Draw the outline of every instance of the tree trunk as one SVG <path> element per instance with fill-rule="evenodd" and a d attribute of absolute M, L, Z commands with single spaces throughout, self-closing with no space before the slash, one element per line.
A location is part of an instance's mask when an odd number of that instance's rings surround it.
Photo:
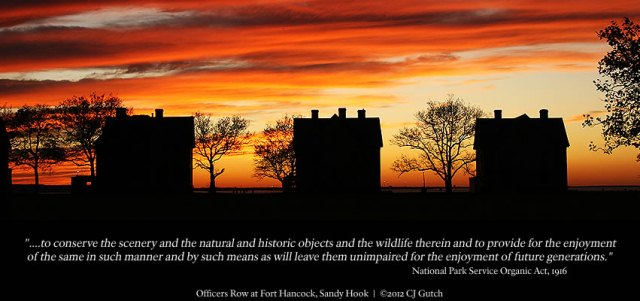
<path fill-rule="evenodd" d="M 453 179 L 452 170 L 452 166 L 451 162 L 448 162 L 447 165 L 447 169 L 445 175 L 445 189 L 446 193 L 452 193 L 452 177 Z"/>
<path fill-rule="evenodd" d="M 95 163 L 94 165 L 95 160 L 92 158 L 89 159 L 90 167 L 90 175 L 91 177 L 95 177 Z"/>
<path fill-rule="evenodd" d="M 39 176 L 37 164 L 34 168 L 34 177 L 35 181 L 34 192 L 37 194 L 39 191 Z"/>
<path fill-rule="evenodd" d="M 447 177 L 445 180 L 445 192 L 448 193 L 452 193 L 452 179 L 451 177 Z"/>
<path fill-rule="evenodd" d="M 214 174 L 214 170 L 212 169 L 209 170 L 210 178 L 209 193 L 216 193 L 216 187 L 215 180 L 216 176 Z"/>

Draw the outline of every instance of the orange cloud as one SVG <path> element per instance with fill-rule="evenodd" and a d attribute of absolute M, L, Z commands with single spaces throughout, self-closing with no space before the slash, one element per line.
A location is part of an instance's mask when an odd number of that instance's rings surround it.
<path fill-rule="evenodd" d="M 420 77 L 456 75 L 481 76 L 531 70 L 548 70 L 579 71 L 593 68 L 603 51 L 594 33 L 615 18 L 640 16 L 640 3 L 636 1 L 497 1 L 426 1 L 422 0 L 372 1 L 239 1 L 235 0 L 213 1 L 108 0 L 97 3 L 78 0 L 57 1 L 5 1 L 0 6 L 0 102 L 14 106 L 39 103 L 54 104 L 65 98 L 90 92 L 113 93 L 123 98 L 126 105 L 144 113 L 163 106 L 169 114 L 184 115 L 200 110 L 222 115 L 238 113 L 260 120 L 266 115 L 287 112 L 307 112 L 309 107 L 334 108 L 338 106 L 387 107 L 404 101 L 392 93 L 367 92 L 337 93 L 331 90 L 343 88 L 394 88 Z"/>

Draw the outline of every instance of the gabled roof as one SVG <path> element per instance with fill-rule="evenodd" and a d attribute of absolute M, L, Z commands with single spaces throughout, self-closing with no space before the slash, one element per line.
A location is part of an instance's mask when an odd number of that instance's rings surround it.
<path fill-rule="evenodd" d="M 195 142 L 193 117 L 168 117 L 156 118 L 144 115 L 136 115 L 132 116 L 127 116 L 122 118 L 114 117 L 107 119 L 103 132 L 98 142 L 100 144 L 115 139 L 121 141 L 132 140 L 143 140 L 146 138 L 152 137 L 179 144 L 188 145 L 194 148 Z"/>
<path fill-rule="evenodd" d="M 514 145 L 553 145 L 565 147 L 569 147 L 569 142 L 562 118 L 530 118 L 525 114 L 515 118 L 477 118 L 476 123 L 474 149 L 485 148 L 489 148 L 493 146 Z"/>
<path fill-rule="evenodd" d="M 331 118 L 294 118 L 294 144 L 298 147 L 308 145 L 327 145 L 338 141 L 347 143 L 350 145 L 356 145 L 378 147 L 382 147 L 383 143 L 380 122 L 379 118 L 342 118 L 335 116 Z"/>

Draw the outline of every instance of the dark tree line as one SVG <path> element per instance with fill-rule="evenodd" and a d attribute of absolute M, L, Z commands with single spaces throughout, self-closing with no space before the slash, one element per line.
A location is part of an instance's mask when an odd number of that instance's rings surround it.
<path fill-rule="evenodd" d="M 100 95 L 93 93 L 87 97 L 75 96 L 65 100 L 56 106 L 32 105 L 16 109 L 0 108 L 0 115 L 6 123 L 11 143 L 10 160 L 14 167 L 32 169 L 37 190 L 41 171 L 49 170 L 53 165 L 65 162 L 88 168 L 91 176 L 95 176 L 95 146 L 108 117 L 115 116 L 116 109 L 122 107 L 122 100 L 111 95 Z M 218 168 L 218 161 L 224 157 L 248 153 L 245 148 L 252 144 L 254 149 L 254 168 L 253 175 L 259 179 L 268 178 L 278 180 L 285 189 L 292 188 L 295 175 L 295 155 L 293 147 L 293 121 L 297 116 L 285 116 L 266 126 L 262 132 L 256 135 L 248 130 L 249 121 L 241 116 L 222 117 L 214 120 L 211 114 L 194 113 L 194 129 L 195 137 L 194 160 L 195 167 L 206 170 L 209 175 L 211 193 L 216 191 L 216 178 L 225 173 L 225 168 Z M 469 142 L 473 135 L 475 119 L 483 115 L 482 110 L 467 105 L 451 95 L 443 102 L 427 102 L 427 109 L 416 113 L 416 126 L 402 129 L 392 141 L 395 145 L 420 151 L 418 157 L 403 156 L 394 162 L 392 169 L 401 174 L 410 171 L 432 171 L 442 178 L 448 191 L 452 188 L 452 179 L 459 170 L 472 174 L 471 165 L 476 158 L 469 150 Z"/>
<path fill-rule="evenodd" d="M 15 109 L 3 107 L 0 114 L 5 122 L 10 140 L 11 149 L 9 158 L 14 167 L 31 169 L 33 172 L 36 192 L 38 190 L 41 172 L 50 170 L 52 166 L 64 162 L 71 162 L 76 165 L 89 167 L 91 176 L 95 176 L 95 145 L 107 118 L 114 115 L 117 108 L 122 106 L 122 100 L 115 96 L 93 93 L 88 96 L 77 96 L 64 100 L 57 106 L 36 105 L 26 106 Z"/>
<path fill-rule="evenodd" d="M 68 162 L 80 167 L 88 167 L 91 176 L 95 176 L 96 143 L 101 134 L 107 118 L 115 115 L 116 109 L 122 107 L 122 100 L 116 96 L 92 93 L 88 96 L 74 96 L 64 100 L 57 106 L 36 105 L 26 106 L 15 109 L 6 106 L 0 107 L 0 117 L 5 123 L 10 139 L 10 162 L 16 168 L 32 169 L 37 192 L 40 182 L 40 174 L 51 169 L 56 164 Z M 225 169 L 216 167 L 216 163 L 224 156 L 231 156 L 244 153 L 244 147 L 250 144 L 253 133 L 248 131 L 249 120 L 238 116 L 224 117 L 214 120 L 210 114 L 198 113 L 194 113 L 195 137 L 194 162 L 197 168 L 202 168 L 208 172 L 210 179 L 210 191 L 215 192 L 217 177 L 224 173 Z M 256 155 L 269 164 L 258 160 L 255 175 L 260 178 L 271 177 L 282 182 L 293 177 L 294 162 L 292 145 L 293 129 L 291 116 L 277 122 L 275 126 L 268 126 L 263 135 L 265 140 L 256 142 Z"/>

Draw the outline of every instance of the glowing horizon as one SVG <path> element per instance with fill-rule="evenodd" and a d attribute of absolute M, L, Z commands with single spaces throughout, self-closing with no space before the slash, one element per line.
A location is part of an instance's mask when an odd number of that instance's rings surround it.
<path fill-rule="evenodd" d="M 625 16 L 637 20 L 640 15 L 640 4 L 636 1 L 421 1 L 415 0 L 351 2 L 339 1 L 216 1 L 212 3 L 197 1 L 108 0 L 97 3 L 75 0 L 54 2 L 0 4 L 0 103 L 15 107 L 39 103 L 52 105 L 74 95 L 87 95 L 94 91 L 118 96 L 138 114 L 151 114 L 154 108 L 165 108 L 165 116 L 190 115 L 196 111 L 209 112 L 217 117 L 238 114 L 251 120 L 251 130 L 257 132 L 284 114 L 309 115 L 310 109 L 320 109 L 321 115 L 328 117 L 340 107 L 346 107 L 351 117 L 357 109 L 366 108 L 368 116 L 380 117 L 383 127 L 382 186 L 422 186 L 421 173 L 406 174 L 399 178 L 389 168 L 399 152 L 411 153 L 391 145 L 388 140 L 403 126 L 412 122 L 413 114 L 423 108 L 426 100 L 441 100 L 450 92 L 490 114 L 495 109 L 502 109 L 505 117 L 536 116 L 541 108 L 549 109 L 551 117 L 563 117 L 571 145 L 568 151 L 569 185 L 640 185 L 640 164 L 635 161 L 638 149 L 618 149 L 612 156 L 589 151 L 588 143 L 601 141 L 600 129 L 581 127 L 581 116 L 586 113 L 599 113 L 605 108 L 592 82 L 597 76 L 597 63 L 609 47 L 597 38 L 596 31 Z M 217 181 L 221 187 L 277 186 L 276 181 L 251 178 L 252 160 L 250 155 L 224 158 L 218 163 L 227 170 Z M 69 184 L 69 176 L 87 171 L 71 167 L 58 167 L 50 174 L 42 173 L 42 184 Z M 14 170 L 14 183 L 33 183 L 29 170 Z M 199 170 L 194 172 L 194 187 L 207 185 L 207 176 Z M 427 186 L 442 186 L 433 174 L 428 174 Z M 454 181 L 459 187 L 468 185 L 467 176 L 459 175 Z"/>

